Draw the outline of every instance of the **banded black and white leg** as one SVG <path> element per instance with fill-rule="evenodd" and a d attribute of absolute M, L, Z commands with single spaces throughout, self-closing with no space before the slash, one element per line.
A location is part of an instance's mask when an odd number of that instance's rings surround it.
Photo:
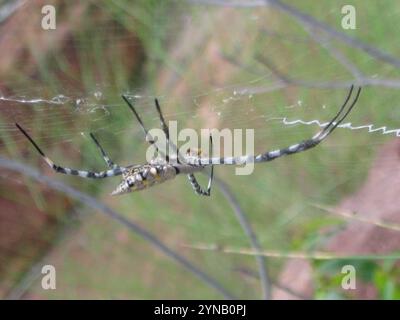
<path fill-rule="evenodd" d="M 96 138 L 93 133 L 90 133 L 90 136 L 93 141 L 99 150 L 105 162 L 110 169 L 114 169 L 120 167 L 112 161 L 106 153 L 103 148 L 100 144 Z"/>
<path fill-rule="evenodd" d="M 122 95 L 122 98 L 126 103 L 134 115 L 144 133 L 145 137 L 145 139 L 147 142 L 155 147 L 156 151 L 167 159 L 168 159 L 166 154 L 165 156 L 162 151 L 160 151 L 154 138 L 150 135 L 143 122 L 133 105 L 130 101 L 128 97 L 126 95 Z"/>
<path fill-rule="evenodd" d="M 254 162 L 265 162 L 270 161 L 283 156 L 301 152 L 312 148 L 316 146 L 335 130 L 351 111 L 355 105 L 358 100 L 361 91 L 361 87 L 358 88 L 357 92 L 355 97 L 348 108 L 346 109 L 348 103 L 353 92 L 354 86 L 352 85 L 348 94 L 344 102 L 339 111 L 329 123 L 320 131 L 310 139 L 301 142 L 297 144 L 292 145 L 288 147 L 273 151 L 266 152 L 255 157 Z"/>
<path fill-rule="evenodd" d="M 167 162 L 169 162 L 169 155 L 160 150 L 159 149 L 156 142 L 153 138 L 149 133 L 142 120 L 133 105 L 125 95 L 122 95 L 122 97 L 127 104 L 128 106 L 135 116 L 145 135 L 145 139 L 152 145 L 156 148 L 156 150 L 160 155 L 164 157 Z M 167 141 L 167 143 L 173 147 L 176 151 L 177 152 L 178 164 L 179 162 L 179 157 L 178 150 L 175 144 L 169 140 L 169 130 L 167 125 L 166 124 L 163 116 L 157 99 L 155 99 L 155 102 L 156 108 L 158 112 L 163 131 L 166 137 Z"/>
<path fill-rule="evenodd" d="M 352 102 L 348 104 L 353 93 L 354 86 L 351 86 L 348 94 L 343 104 L 335 116 L 324 127 L 324 128 L 311 138 L 295 144 L 291 145 L 288 147 L 266 152 L 255 156 L 253 155 L 249 155 L 237 157 L 231 157 L 223 158 L 225 157 L 211 158 L 202 158 L 192 157 L 188 162 L 192 164 L 203 165 L 216 164 L 237 165 L 241 165 L 252 162 L 255 163 L 259 163 L 271 161 L 279 158 L 283 156 L 289 155 L 305 151 L 315 147 L 321 142 L 337 128 L 351 111 L 357 102 L 361 91 L 361 87 L 359 87 L 355 96 Z"/>
<path fill-rule="evenodd" d="M 187 175 L 188 178 L 196 194 L 206 196 L 210 196 L 211 192 L 211 188 L 213 180 L 213 174 L 214 166 L 211 166 L 211 170 L 210 177 L 208 183 L 207 190 L 205 190 L 201 187 L 193 173 Z M 155 99 L 155 103 L 156 107 L 160 120 L 162 128 L 166 136 L 167 140 L 168 143 L 173 147 L 176 154 L 178 163 L 180 163 L 180 155 L 176 145 L 172 142 L 170 141 L 168 124 L 167 126 L 165 120 L 161 111 L 161 108 L 159 104 L 158 99 Z M 210 147 L 212 151 L 212 138 L 210 134 Z"/>
<path fill-rule="evenodd" d="M 196 194 L 204 196 L 210 196 L 213 179 L 213 175 L 214 167 L 215 166 L 211 165 L 211 170 L 207 188 L 207 190 L 205 190 L 201 187 L 193 173 L 187 175 L 190 182 Z M 210 156 L 212 157 L 213 144 L 212 143 L 212 137 L 210 134 L 210 150 L 211 148 Z"/>
<path fill-rule="evenodd" d="M 160 105 L 158 99 L 155 99 L 155 103 L 156 109 L 158 113 L 162 129 L 166 137 L 167 143 L 173 148 L 175 153 L 176 151 L 177 162 L 181 164 L 180 159 L 182 159 L 179 151 L 177 147 L 170 139 L 169 133 L 169 129 L 163 116 Z M 134 114 L 144 133 L 146 138 L 150 144 L 154 144 L 158 151 L 159 151 L 155 141 L 149 134 L 144 124 L 139 115 L 129 100 L 124 94 L 122 97 L 129 107 Z M 210 195 L 213 173 L 213 166 L 211 169 L 211 174 L 208 185 L 207 192 L 202 188 L 197 181 L 197 180 L 193 174 L 188 174 L 188 178 L 191 183 L 193 188 L 197 194 L 206 195 Z M 165 154 L 166 161 L 169 161 L 169 156 Z"/>
<path fill-rule="evenodd" d="M 17 122 L 16 125 L 21 132 L 29 141 L 43 158 L 48 165 L 56 172 L 68 175 L 72 175 L 79 176 L 84 178 L 88 178 L 99 179 L 111 177 L 121 175 L 126 169 L 125 167 L 115 166 L 108 170 L 96 172 L 96 171 L 79 170 L 60 166 L 56 164 L 49 158 L 48 158 L 37 144 L 21 126 Z"/>

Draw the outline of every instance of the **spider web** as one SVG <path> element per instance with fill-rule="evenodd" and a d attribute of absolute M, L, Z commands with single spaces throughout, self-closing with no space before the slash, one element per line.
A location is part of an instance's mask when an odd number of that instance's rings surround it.
<path fill-rule="evenodd" d="M 102 168 L 101 159 L 89 138 L 89 132 L 94 132 L 114 160 L 122 165 L 144 162 L 145 144 L 142 131 L 120 96 L 125 93 L 133 102 L 148 128 L 160 127 L 153 99 L 158 97 L 166 120 L 177 120 L 179 128 L 192 128 L 199 132 L 203 128 L 255 129 L 255 153 L 281 148 L 313 136 L 339 110 L 351 83 L 367 83 L 358 104 L 345 122 L 321 146 L 304 154 L 256 166 L 254 175 L 241 178 L 234 175 L 232 168 L 217 167 L 217 174 L 231 186 L 251 218 L 263 246 L 268 247 L 275 243 L 277 250 L 290 249 L 292 245 L 285 243 L 285 234 L 290 234 L 291 243 L 303 239 L 301 248 L 316 248 L 332 235 L 319 236 L 317 230 L 322 226 L 331 226 L 329 219 L 322 219 L 320 214 L 303 214 L 310 203 L 335 204 L 362 185 L 377 151 L 388 141 L 400 135 L 397 102 L 398 70 L 317 30 L 300 25 L 290 17 L 275 12 L 272 8 L 246 8 L 189 6 L 179 13 L 179 23 L 166 17 L 158 18 L 155 29 L 165 30 L 153 44 L 144 43 L 148 68 L 137 72 L 144 75 L 133 80 L 128 72 L 123 72 L 125 59 L 118 59 L 140 46 L 136 36 L 124 24 L 124 19 L 116 21 L 112 8 L 104 4 L 97 9 L 106 16 L 94 37 L 90 27 L 77 34 L 68 21 L 58 23 L 68 25 L 73 40 L 65 39 L 61 49 L 49 49 L 39 61 L 50 66 L 49 70 L 32 72 L 24 78 L 23 68 L 16 74 L 2 79 L 0 94 L 1 121 L 0 125 L 1 147 L 5 155 L 24 161 L 28 160 L 42 168 L 39 157 L 16 130 L 13 122 L 18 122 L 36 138 L 49 156 L 62 165 L 80 168 Z M 232 226 L 233 217 L 209 217 L 194 227 L 191 221 L 177 218 L 167 212 L 160 217 L 155 208 L 144 205 L 139 217 L 145 221 L 160 220 L 169 230 L 192 229 L 194 235 L 181 237 L 186 241 L 201 242 L 209 239 L 216 243 L 246 245 L 247 237 Z M 358 5 L 359 27 L 353 34 L 358 38 L 372 41 L 374 45 L 390 52 L 393 47 L 390 35 L 383 37 L 368 30 L 363 19 L 371 18 L 366 5 Z M 155 194 L 161 206 L 172 203 L 170 192 L 174 188 L 186 196 L 191 186 L 181 181 L 145 195 L 138 196 L 148 200 Z M 337 4 L 319 11 L 318 19 L 336 27 L 341 8 Z M 79 62 L 80 70 L 73 75 L 61 67 L 64 60 L 73 61 L 80 53 L 87 58 Z M 293 231 L 299 223 L 311 230 L 312 237 Z M 107 65 L 107 75 L 96 76 L 99 59 Z M 95 186 L 95 182 L 77 181 L 62 177 L 74 186 Z M 183 199 L 173 197 L 177 207 L 190 208 Z M 386 19 L 380 16 L 383 25 L 389 26 L 395 21 L 387 14 Z M 15 58 L 17 66 L 30 62 L 22 55 Z M 211 211 L 226 213 L 226 209 L 213 204 Z M 15 183 L 26 184 L 22 177 L 11 177 Z M 120 72 L 123 81 L 108 75 Z M 309 10 L 313 13 L 321 8 L 311 6 Z M 4 179 L 11 179 L 4 171 L 1 175 Z M 103 182 L 109 188 L 114 182 Z M 129 73 L 138 70 L 130 66 Z M 214 268 L 210 260 L 205 265 Z M 396 34 L 396 27 L 388 31 Z M 226 262 L 216 273 L 231 262 Z M 82 64 L 93 61 L 83 68 Z M 107 60 L 110 53 L 114 59 Z"/>

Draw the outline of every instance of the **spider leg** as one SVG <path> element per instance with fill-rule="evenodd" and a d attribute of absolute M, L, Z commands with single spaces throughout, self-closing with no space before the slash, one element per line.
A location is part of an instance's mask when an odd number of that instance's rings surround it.
<path fill-rule="evenodd" d="M 156 97 L 155 101 L 156 109 L 158 113 L 160 120 L 160 124 L 161 122 L 162 129 L 166 137 L 167 141 L 168 144 L 173 148 L 177 158 L 176 159 L 178 163 L 181 163 L 180 160 L 181 155 L 175 143 L 170 140 L 169 132 L 169 128 L 164 119 L 161 109 L 158 99 Z"/>
<path fill-rule="evenodd" d="M 126 170 L 126 168 L 118 166 L 112 169 L 105 171 L 95 172 L 91 171 L 79 170 L 74 169 L 60 166 L 55 164 L 52 160 L 47 157 L 37 144 L 21 126 L 17 122 L 16 125 L 21 132 L 30 142 L 38 152 L 43 158 L 48 165 L 56 172 L 65 174 L 70 175 L 74 175 L 79 176 L 85 178 L 92 178 L 97 179 L 110 177 L 120 175 Z"/>
<path fill-rule="evenodd" d="M 283 156 L 300 152 L 307 150 L 316 146 L 322 141 L 337 128 L 340 123 L 344 120 L 351 111 L 355 105 L 358 100 L 361 91 L 361 87 L 358 88 L 356 95 L 349 107 L 345 110 L 353 90 L 353 86 L 352 86 L 348 95 L 339 111 L 335 116 L 323 129 L 310 139 L 301 142 L 282 149 L 267 152 L 259 155 L 255 157 L 254 162 L 262 162 L 271 161 L 282 156 Z"/>
<path fill-rule="evenodd" d="M 169 141 L 169 129 L 166 123 L 162 113 L 161 110 L 158 99 L 156 97 L 155 102 L 156 108 L 159 116 L 162 128 L 162 129 L 164 132 L 168 141 Z"/>
<path fill-rule="evenodd" d="M 123 100 L 125 101 L 135 116 L 141 127 L 145 135 L 146 139 L 150 144 L 155 146 L 156 150 L 162 154 L 165 158 L 168 163 L 169 160 L 169 156 L 162 153 L 157 146 L 155 141 L 148 132 L 142 120 L 136 110 L 131 103 L 127 97 L 128 96 L 122 95 Z M 159 103 L 157 99 L 155 99 L 155 103 L 158 114 L 160 118 L 160 120 L 164 134 L 166 135 L 167 143 L 173 147 L 175 152 L 177 153 L 177 162 L 180 163 L 179 159 L 180 157 L 179 151 L 174 143 L 170 141 L 169 136 L 169 130 L 161 111 L 161 109 Z"/>
<path fill-rule="evenodd" d="M 213 179 L 213 175 L 214 167 L 212 164 L 211 169 L 210 176 L 207 188 L 207 190 L 205 190 L 201 187 L 193 173 L 187 175 L 190 182 L 196 194 L 206 196 L 210 196 L 211 192 L 211 190 Z M 210 145 L 212 151 L 212 137 L 210 134 Z"/>
<path fill-rule="evenodd" d="M 192 157 L 186 161 L 190 163 L 188 164 L 201 166 L 208 165 L 224 164 L 231 165 L 240 165 L 252 162 L 257 163 L 272 161 L 273 160 L 283 156 L 301 152 L 312 148 L 318 145 L 322 141 L 338 127 L 353 109 L 358 100 L 361 91 L 361 87 L 359 87 L 355 97 L 348 108 L 348 103 L 352 95 L 354 86 L 351 86 L 350 90 L 343 104 L 340 109 L 330 122 L 319 132 L 311 138 L 292 145 L 288 147 L 267 152 L 256 156 L 252 155 L 248 155 L 237 157 L 206 158 Z"/>
<path fill-rule="evenodd" d="M 95 137 L 93 133 L 90 133 L 90 136 L 93 141 L 94 142 L 101 153 L 104 160 L 108 167 L 111 169 L 119 167 L 119 166 L 112 161 L 108 156 L 98 141 Z"/>
<path fill-rule="evenodd" d="M 135 116 L 137 121 L 138 121 L 145 135 L 145 137 L 146 141 L 147 141 L 156 148 L 157 152 L 159 152 L 159 150 L 157 146 L 155 141 L 148 132 L 148 131 L 144 125 L 143 121 L 142 120 L 136 110 L 131 103 L 127 97 L 128 96 L 122 95 L 123 100 L 125 101 L 128 106 Z"/>
<path fill-rule="evenodd" d="M 207 190 L 205 190 L 201 187 L 196 178 L 194 175 L 195 174 L 188 174 L 188 178 L 196 194 L 204 196 L 210 196 L 211 192 L 211 187 L 213 171 L 213 166 L 211 169 L 211 173 Z"/>
<path fill-rule="evenodd" d="M 314 138 L 318 136 L 321 140 L 323 139 L 333 131 L 347 116 L 351 111 L 355 105 L 359 97 L 361 91 L 361 87 L 359 87 L 357 91 L 356 96 L 349 108 L 339 120 L 337 120 L 347 104 L 352 94 L 354 86 L 352 85 L 350 90 L 347 96 L 345 101 L 339 111 L 333 119 L 326 125 L 322 131 L 320 131 L 317 135 L 312 138 Z"/>

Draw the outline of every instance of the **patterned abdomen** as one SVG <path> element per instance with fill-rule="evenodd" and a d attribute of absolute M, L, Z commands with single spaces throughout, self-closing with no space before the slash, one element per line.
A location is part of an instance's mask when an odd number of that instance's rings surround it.
<path fill-rule="evenodd" d="M 159 184 L 171 179 L 175 178 L 176 174 L 176 170 L 173 166 L 166 164 L 146 164 L 142 166 L 136 166 L 125 171 L 122 175 L 123 180 L 111 194 L 112 195 L 117 195 L 135 191 L 143 190 L 156 184 Z"/>

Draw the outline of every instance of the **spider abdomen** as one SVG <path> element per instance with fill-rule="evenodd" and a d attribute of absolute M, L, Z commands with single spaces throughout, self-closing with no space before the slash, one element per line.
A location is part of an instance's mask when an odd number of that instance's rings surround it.
<path fill-rule="evenodd" d="M 117 195 L 135 191 L 143 190 L 156 184 L 159 184 L 171 179 L 175 178 L 176 174 L 177 174 L 175 169 L 172 165 L 166 164 L 146 164 L 141 166 L 130 168 L 125 171 L 122 176 L 123 180 L 111 194 L 112 195 Z"/>

